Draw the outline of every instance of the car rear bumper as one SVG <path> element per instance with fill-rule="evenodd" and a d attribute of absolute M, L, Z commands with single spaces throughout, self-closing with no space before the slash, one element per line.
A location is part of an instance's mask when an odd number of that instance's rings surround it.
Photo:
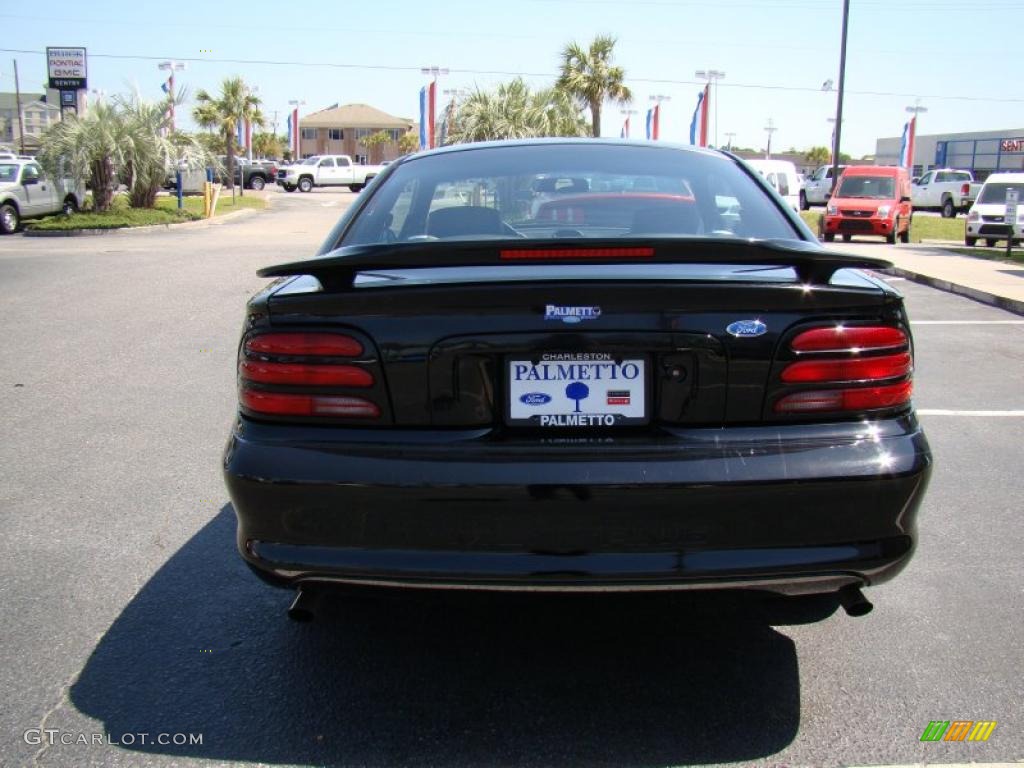
<path fill-rule="evenodd" d="M 623 590 L 755 587 L 788 593 L 832 591 L 847 584 L 877 584 L 903 569 L 916 545 L 916 512 L 932 469 L 928 445 L 914 418 L 878 422 L 734 429 L 667 430 L 657 438 L 496 440 L 488 431 L 375 431 L 285 427 L 238 420 L 224 456 L 225 478 L 238 519 L 238 547 L 244 559 L 266 580 L 285 586 L 306 582 L 339 582 L 394 586 L 532 590 Z"/>

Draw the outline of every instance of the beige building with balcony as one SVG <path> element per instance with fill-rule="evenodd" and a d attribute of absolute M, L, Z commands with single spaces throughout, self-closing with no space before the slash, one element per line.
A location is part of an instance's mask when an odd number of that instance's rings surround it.
<path fill-rule="evenodd" d="M 366 104 L 350 104 L 341 106 L 337 105 L 300 117 L 300 154 L 302 158 L 322 154 L 344 154 L 373 163 L 396 159 L 400 154 L 398 143 L 401 136 L 414 128 L 414 121 L 390 115 Z M 362 144 L 363 139 L 382 130 L 389 134 L 390 142 L 371 148 Z"/>
<path fill-rule="evenodd" d="M 49 104 L 46 94 L 38 93 L 21 93 L 21 125 L 24 125 L 24 151 L 29 154 L 34 154 L 39 150 L 41 136 L 48 127 L 61 119 L 60 109 L 55 102 Z M 18 111 L 15 93 L 0 93 L 0 145 L 17 152 L 21 151 L 22 142 L 19 128 Z"/>

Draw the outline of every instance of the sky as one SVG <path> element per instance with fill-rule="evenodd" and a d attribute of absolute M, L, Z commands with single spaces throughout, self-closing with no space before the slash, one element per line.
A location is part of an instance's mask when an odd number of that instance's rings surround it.
<path fill-rule="evenodd" d="M 88 86 L 109 96 L 138 89 L 144 98 L 159 99 L 166 74 L 156 67 L 161 59 L 186 62 L 176 81 L 193 95 L 200 87 L 215 93 L 222 78 L 239 74 L 258 89 L 264 112 L 284 134 L 289 99 L 303 101 L 302 115 L 339 103 L 366 103 L 403 118 L 418 119 L 418 91 L 427 81 L 420 68 L 437 65 L 450 71 L 439 79 L 439 90 L 488 88 L 519 75 L 538 88 L 554 83 L 562 47 L 573 40 L 585 44 L 601 33 L 616 37 L 615 63 L 623 67 L 633 96 L 632 137 L 643 138 L 643 117 L 654 95 L 662 95 L 661 139 L 686 144 L 698 91 L 697 69 L 725 71 L 711 104 L 710 143 L 742 147 L 765 148 L 769 119 L 777 129 L 772 135 L 772 151 L 830 144 L 837 93 L 821 90 L 825 80 L 839 81 L 842 0 L 509 0 L 447 0 L 443 3 L 322 0 L 227 3 L 174 0 L 164 3 L 101 0 L 91 3 L 52 0 L 44 5 L 4 3 L 0 15 L 0 91 L 14 91 L 12 60 L 17 58 L 22 89 L 39 91 L 46 78 L 46 46 L 85 46 L 88 50 Z M 875 139 L 900 135 L 911 105 L 921 104 L 918 134 L 1024 128 L 1023 44 L 1024 2 L 1016 0 L 850 0 L 842 149 L 855 157 L 875 153 Z M 604 136 L 618 136 L 624 117 L 621 105 L 607 104 L 602 119 Z M 191 128 L 190 104 L 178 109 L 179 127 Z"/>

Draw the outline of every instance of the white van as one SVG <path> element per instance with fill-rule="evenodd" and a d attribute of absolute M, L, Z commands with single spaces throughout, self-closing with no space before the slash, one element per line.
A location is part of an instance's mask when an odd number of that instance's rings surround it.
<path fill-rule="evenodd" d="M 759 172 L 797 212 L 800 204 L 800 181 L 794 163 L 787 161 L 764 159 L 752 159 L 746 161 L 749 165 Z"/>
<path fill-rule="evenodd" d="M 1014 243 L 1021 243 L 1021 234 L 1024 229 L 1024 173 L 993 173 L 988 176 L 968 214 L 965 226 L 965 245 L 974 246 L 979 239 L 984 239 L 987 247 L 994 247 L 999 240 L 1006 240 L 1010 230 L 1010 224 L 1014 225 Z M 1010 188 L 1018 191 L 1017 222 L 1006 221 L 1007 207 L 1007 192 Z"/>

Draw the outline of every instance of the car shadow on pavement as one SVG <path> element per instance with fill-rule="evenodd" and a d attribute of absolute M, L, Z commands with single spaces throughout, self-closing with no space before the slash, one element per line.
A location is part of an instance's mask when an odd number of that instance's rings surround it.
<path fill-rule="evenodd" d="M 686 764 L 750 760 L 779 752 L 795 738 L 800 718 L 799 677 L 794 643 L 771 626 L 820 620 L 835 611 L 835 601 L 789 602 L 752 595 L 527 595 L 377 591 L 331 596 L 312 624 L 295 624 L 285 617 L 291 593 L 265 586 L 249 573 L 234 550 L 235 521 L 231 505 L 227 505 L 162 567 L 131 601 L 99 642 L 72 689 L 71 701 L 83 713 L 101 720 L 112 742 L 123 734 L 202 733 L 202 744 L 136 744 L 126 749 L 217 760 L 299 764 L 429 765 Z"/>

